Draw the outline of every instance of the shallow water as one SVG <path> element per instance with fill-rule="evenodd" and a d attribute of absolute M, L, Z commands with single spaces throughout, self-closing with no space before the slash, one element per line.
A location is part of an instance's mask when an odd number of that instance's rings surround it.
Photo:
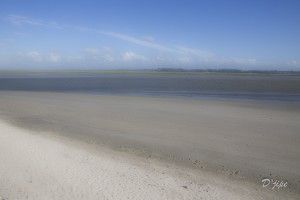
<path fill-rule="evenodd" d="M 64 76 L 33 75 L 29 76 L 0 76 L 0 90 L 29 91 L 45 91 L 68 92 L 99 93 L 104 93 L 128 95 L 143 95 L 166 96 L 176 96 L 192 98 L 215 98 L 244 99 L 268 101 L 277 101 L 300 102 L 300 77 L 296 76 L 253 76 L 205 75 L 200 76 L 178 75 L 158 75 L 154 76 L 144 75 L 112 75 L 78 76 Z"/>

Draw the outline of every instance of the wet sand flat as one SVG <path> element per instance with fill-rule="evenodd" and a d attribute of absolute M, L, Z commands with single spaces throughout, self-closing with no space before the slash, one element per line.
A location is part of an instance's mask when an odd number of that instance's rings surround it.
<path fill-rule="evenodd" d="M 132 153 L 141 156 L 175 163 L 200 170 L 207 170 L 234 177 L 241 180 L 251 180 L 260 184 L 262 178 L 271 178 L 288 181 L 288 190 L 299 192 L 300 170 L 300 108 L 299 104 L 277 103 L 248 101 L 202 100 L 133 96 L 102 95 L 46 92 L 16 92 L 0 91 L 0 114 L 2 119 L 14 125 L 33 130 L 51 132 L 67 138 L 71 137 L 95 146 L 106 145 L 118 150 Z"/>

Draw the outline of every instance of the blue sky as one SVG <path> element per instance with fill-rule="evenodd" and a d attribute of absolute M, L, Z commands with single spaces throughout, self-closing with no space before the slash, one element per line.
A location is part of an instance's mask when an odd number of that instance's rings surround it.
<path fill-rule="evenodd" d="M 40 70 L 65 69 L 138 69 L 166 67 L 195 68 L 227 68 L 250 69 L 300 70 L 300 0 L 223 0 L 209 0 L 205 1 L 197 0 L 186 0 L 178 1 L 174 0 L 128 1 L 123 0 L 97 1 L 88 0 L 82 1 L 66 1 L 58 0 L 44 1 L 0 0 L 0 69 L 10 70 L 17 69 L 36 69 Z"/>

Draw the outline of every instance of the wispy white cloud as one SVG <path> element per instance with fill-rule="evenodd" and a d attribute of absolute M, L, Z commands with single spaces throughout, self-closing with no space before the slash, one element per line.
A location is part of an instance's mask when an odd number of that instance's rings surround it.
<path fill-rule="evenodd" d="M 39 52 L 33 51 L 29 51 L 31 52 L 21 53 L 22 56 L 36 62 L 42 62 L 44 60 L 42 56 Z"/>
<path fill-rule="evenodd" d="M 9 19 L 10 22 L 16 25 L 21 25 L 25 24 L 34 25 L 42 25 L 42 23 L 37 20 L 32 20 L 22 16 L 14 15 L 10 15 L 8 19 Z"/>
<path fill-rule="evenodd" d="M 173 48 L 172 48 L 159 44 L 142 40 L 135 37 L 130 36 L 118 33 L 112 32 L 106 32 L 102 31 L 98 33 L 100 33 L 108 35 L 116 38 L 130 42 L 138 45 L 154 49 L 161 51 L 164 51 L 174 53 L 179 53 L 181 52 L 177 50 Z"/>
<path fill-rule="evenodd" d="M 48 61 L 56 63 L 60 61 L 61 59 L 61 57 L 60 56 L 53 53 L 51 53 L 46 57 Z"/>
<path fill-rule="evenodd" d="M 112 32 L 102 32 L 100 33 L 104 34 L 132 43 L 149 48 L 155 49 L 159 51 L 184 55 L 191 55 L 196 58 L 204 60 L 214 59 L 216 58 L 212 53 L 208 52 L 198 49 L 181 46 L 179 46 L 171 47 L 152 42 L 145 41 L 138 38 L 118 33 Z"/>
<path fill-rule="evenodd" d="M 148 59 L 144 56 L 140 55 L 139 55 L 135 53 L 131 52 L 125 52 L 122 57 L 124 57 L 122 58 L 126 61 L 144 61 Z"/>
<path fill-rule="evenodd" d="M 38 26 L 42 26 L 50 28 L 62 29 L 65 27 L 60 25 L 59 25 L 55 22 L 49 22 L 37 19 L 33 19 L 17 15 L 8 15 L 10 16 L 8 18 L 10 22 L 16 25 L 29 25 Z"/>
<path fill-rule="evenodd" d="M 61 61 L 61 56 L 58 55 L 53 53 L 45 54 L 40 53 L 36 51 L 31 51 L 27 52 L 22 52 L 18 54 L 21 55 L 22 58 L 26 58 L 24 59 L 27 60 L 34 62 L 40 63 L 42 62 L 46 62 L 57 63 Z"/>

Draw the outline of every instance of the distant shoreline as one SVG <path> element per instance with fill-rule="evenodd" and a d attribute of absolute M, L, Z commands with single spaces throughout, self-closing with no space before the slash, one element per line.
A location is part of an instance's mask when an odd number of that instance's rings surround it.
<path fill-rule="evenodd" d="M 160 68 L 156 69 L 152 69 L 132 70 L 0 70 L 0 76 L 15 76 L 36 75 L 59 76 L 78 76 L 82 75 L 86 76 L 101 75 L 190 75 L 194 76 L 211 75 L 219 75 L 242 76 L 300 76 L 300 71 L 288 71 L 266 70 L 249 70 L 227 69 L 190 69 L 190 70 L 178 68 L 172 69 L 174 68 Z"/>

